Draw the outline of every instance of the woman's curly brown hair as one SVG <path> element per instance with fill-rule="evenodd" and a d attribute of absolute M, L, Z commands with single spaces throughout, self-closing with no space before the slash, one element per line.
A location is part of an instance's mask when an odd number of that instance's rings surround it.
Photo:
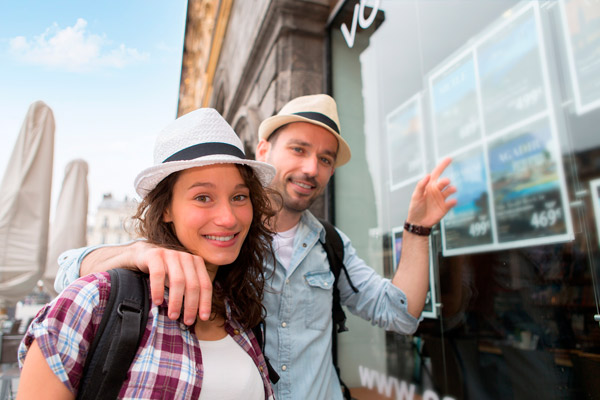
<path fill-rule="evenodd" d="M 272 238 L 274 234 L 269 228 L 271 220 L 276 214 L 272 207 L 270 197 L 278 194 L 271 189 L 263 187 L 252 168 L 245 165 L 235 164 L 249 190 L 253 211 L 253 218 L 247 235 L 237 258 L 233 263 L 219 267 L 213 285 L 212 314 L 226 317 L 224 299 L 230 299 L 232 317 L 246 329 L 254 328 L 264 317 L 265 310 L 262 304 L 265 280 L 264 265 L 267 257 L 273 258 Z M 142 200 L 138 207 L 134 218 L 137 233 L 150 243 L 175 250 L 188 251 L 178 240 L 172 225 L 163 221 L 163 213 L 171 204 L 173 189 L 179 175 L 177 171 L 164 179 Z"/>

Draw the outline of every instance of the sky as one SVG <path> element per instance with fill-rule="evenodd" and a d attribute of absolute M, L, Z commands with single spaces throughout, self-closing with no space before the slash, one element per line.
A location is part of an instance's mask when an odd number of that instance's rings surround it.
<path fill-rule="evenodd" d="M 29 106 L 40 99 L 52 109 L 56 123 L 52 190 L 51 219 L 62 184 L 66 165 L 73 159 L 83 159 L 88 163 L 89 215 L 92 219 L 104 193 L 112 193 L 113 198 L 136 197 L 132 182 L 139 171 L 151 165 L 154 141 L 158 132 L 176 117 L 177 109 L 187 2 L 183 0 L 137 0 L 69 1 L 61 0 L 13 1 L 1 0 L 0 33 L 0 178 L 4 173 Z"/>

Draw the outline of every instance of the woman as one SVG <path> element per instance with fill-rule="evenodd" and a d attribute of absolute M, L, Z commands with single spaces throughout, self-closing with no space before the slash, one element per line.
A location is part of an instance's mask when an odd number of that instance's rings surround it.
<path fill-rule="evenodd" d="M 167 315 L 168 298 L 159 306 L 151 306 L 145 332 L 118 398 L 153 399 L 271 399 L 273 395 L 264 358 L 251 330 L 263 317 L 262 298 L 264 282 L 263 261 L 271 249 L 271 232 L 265 228 L 267 219 L 273 216 L 265 187 L 276 173 L 272 165 L 245 159 L 241 141 L 222 117 L 214 109 L 199 109 L 176 120 L 159 134 L 155 147 L 153 166 L 142 171 L 135 180 L 136 191 L 143 198 L 135 216 L 138 231 L 148 242 L 183 250 L 201 257 L 213 282 L 212 316 L 206 322 L 199 319 L 189 328 L 179 321 L 171 321 Z M 72 399 L 76 396 L 88 347 L 93 339 L 110 291 L 110 278 L 106 272 L 80 278 L 41 311 L 29 328 L 19 350 L 19 358 L 22 365 L 18 398 Z"/>

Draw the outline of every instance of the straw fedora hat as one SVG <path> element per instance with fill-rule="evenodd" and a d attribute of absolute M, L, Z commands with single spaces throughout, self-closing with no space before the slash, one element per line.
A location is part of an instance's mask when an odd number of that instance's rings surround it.
<path fill-rule="evenodd" d="M 339 120 L 338 116 L 336 103 L 333 98 L 325 94 L 317 94 L 298 97 L 290 101 L 282 108 L 278 114 L 263 121 L 259 127 L 259 140 L 263 139 L 267 140 L 272 133 L 279 128 L 287 124 L 295 122 L 308 122 L 322 127 L 326 129 L 334 135 L 338 141 L 338 151 L 335 166 L 338 167 L 348 162 L 351 157 L 351 153 L 350 148 L 346 141 L 341 137 Z"/>
<path fill-rule="evenodd" d="M 267 186 L 275 175 L 276 171 L 274 167 L 264 162 L 246 159 L 241 140 L 226 121 L 214 108 L 201 108 L 184 115 L 171 123 L 159 133 L 155 143 L 154 154 L 154 165 L 140 172 L 134 182 L 136 192 L 143 197 L 155 188 L 157 184 L 169 175 L 175 172 L 191 168 L 216 164 L 232 163 L 247 165 L 253 169 L 263 186 Z"/>

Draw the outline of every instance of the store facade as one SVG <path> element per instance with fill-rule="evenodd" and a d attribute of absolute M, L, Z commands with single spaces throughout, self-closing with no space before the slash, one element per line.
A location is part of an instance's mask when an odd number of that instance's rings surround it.
<path fill-rule="evenodd" d="M 446 174 L 458 188 L 458 203 L 431 235 L 430 296 L 420 328 L 412 338 L 383 332 L 355 319 L 340 347 L 344 378 L 356 387 L 367 388 L 386 398 L 408 399 L 419 394 L 428 399 L 572 399 L 599 397 L 597 379 L 600 363 L 597 287 L 599 261 L 600 95 L 600 2 L 583 0 L 547 1 L 366 1 L 346 1 L 329 21 L 331 62 L 330 87 L 341 111 L 341 124 L 353 150 L 353 162 L 335 172 L 335 221 L 372 266 L 391 277 L 402 247 L 402 229 L 414 184 L 445 156 L 454 159 Z"/>
<path fill-rule="evenodd" d="M 386 332 L 361 319 L 349 315 L 349 331 L 340 335 L 339 358 L 343 378 L 357 399 L 574 399 L 599 397 L 600 347 L 598 268 L 600 264 L 600 1 L 592 0 L 513 1 L 507 0 L 472 0 L 222 1 L 190 1 L 179 114 L 201 106 L 213 106 L 220 110 L 253 152 L 259 122 L 277 112 L 290 98 L 325 91 L 336 97 L 343 135 L 352 147 L 352 161 L 336 171 L 330 192 L 312 211 L 331 220 L 351 238 L 360 256 L 380 274 L 391 278 L 402 249 L 402 231 L 412 190 L 417 182 L 445 156 L 454 159 L 446 173 L 457 187 L 458 204 L 434 230 L 430 240 L 430 294 L 418 331 L 410 336 Z"/>

